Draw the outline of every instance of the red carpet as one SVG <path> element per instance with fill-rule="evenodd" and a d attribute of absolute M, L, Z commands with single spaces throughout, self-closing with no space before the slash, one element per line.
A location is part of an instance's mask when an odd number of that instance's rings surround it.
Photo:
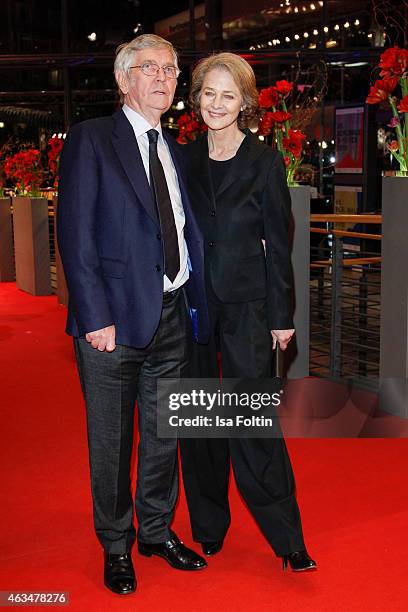
<path fill-rule="evenodd" d="M 56 297 L 33 297 L 17 290 L 14 284 L 0 284 L 0 361 L 2 428 L 1 454 L 2 480 L 0 567 L 0 590 L 70 591 L 70 610 L 106 610 L 123 609 L 179 611 L 256 611 L 260 610 L 303 611 L 406 610 L 408 598 L 408 486 L 408 439 L 383 439 L 289 440 L 288 445 L 292 458 L 298 485 L 298 495 L 308 547 L 321 566 L 316 573 L 298 575 L 291 572 L 284 573 L 244 506 L 233 484 L 231 493 L 232 525 L 222 553 L 209 561 L 209 569 L 195 574 L 173 570 L 158 558 L 146 559 L 133 552 L 139 584 L 138 592 L 133 596 L 121 598 L 108 592 L 102 585 L 102 553 L 92 529 L 84 411 L 70 340 L 63 332 L 66 310 L 56 302 Z M 192 543 L 184 497 L 181 493 L 174 528 L 188 544 Z"/>

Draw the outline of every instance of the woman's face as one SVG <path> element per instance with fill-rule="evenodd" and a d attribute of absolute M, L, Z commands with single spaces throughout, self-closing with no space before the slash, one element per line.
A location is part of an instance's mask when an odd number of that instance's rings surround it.
<path fill-rule="evenodd" d="M 200 109 L 203 120 L 211 130 L 223 130 L 236 122 L 243 103 L 242 95 L 232 76 L 227 70 L 217 69 L 213 69 L 206 74 L 204 78 L 200 95 Z"/>

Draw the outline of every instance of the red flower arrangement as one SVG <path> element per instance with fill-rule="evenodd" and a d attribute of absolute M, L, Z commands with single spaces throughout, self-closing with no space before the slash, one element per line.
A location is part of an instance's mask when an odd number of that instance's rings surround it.
<path fill-rule="evenodd" d="M 259 97 L 258 104 L 259 102 L 259 107 L 263 109 L 267 109 L 271 107 L 276 107 L 278 102 L 278 93 L 276 87 L 272 86 L 263 90 L 259 93 Z"/>
<path fill-rule="evenodd" d="M 44 177 L 44 172 L 41 165 L 40 151 L 36 149 L 33 148 L 20 151 L 5 160 L 4 167 L 4 172 L 6 177 L 14 182 L 17 195 L 38 195 L 40 186 Z"/>
<path fill-rule="evenodd" d="M 366 101 L 369 104 L 375 104 L 387 101 L 390 105 L 393 116 L 389 126 L 395 129 L 397 140 L 393 140 L 387 145 L 389 150 L 399 163 L 401 172 L 408 172 L 408 115 L 404 115 L 408 110 L 408 50 L 396 46 L 386 50 L 381 56 L 379 66 L 381 79 L 376 80 L 373 86 L 371 86 Z M 403 96 L 399 104 L 397 97 L 393 95 L 394 91 L 399 84 Z M 398 113 L 403 113 L 402 118 Z"/>
<path fill-rule="evenodd" d="M 185 113 L 178 118 L 177 124 L 179 129 L 179 133 L 177 139 L 180 144 L 187 144 L 187 142 L 195 140 L 198 135 L 206 131 L 207 131 L 207 127 L 204 123 L 197 120 L 193 111 L 191 114 Z"/>
<path fill-rule="evenodd" d="M 56 136 L 50 138 L 48 142 L 49 149 L 47 153 L 48 159 L 48 166 L 51 173 L 53 177 L 53 184 L 54 188 L 58 188 L 58 175 L 59 163 L 60 157 L 64 142 L 63 139 Z"/>
<path fill-rule="evenodd" d="M 284 80 L 276 81 L 275 85 L 260 91 L 258 100 L 260 108 L 264 110 L 258 128 L 258 134 L 265 136 L 271 134 L 272 130 L 274 131 L 274 137 L 278 150 L 282 152 L 287 172 L 287 179 L 288 185 L 295 185 L 294 176 L 301 162 L 302 148 L 305 136 L 301 131 L 292 129 L 290 124 L 291 114 L 288 110 L 286 104 L 286 100 L 293 88 L 293 84 Z"/>

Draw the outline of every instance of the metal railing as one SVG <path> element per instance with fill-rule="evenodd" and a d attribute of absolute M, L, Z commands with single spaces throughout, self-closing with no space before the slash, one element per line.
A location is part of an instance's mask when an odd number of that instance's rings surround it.
<path fill-rule="evenodd" d="M 311 214 L 310 336 L 310 374 L 339 379 L 349 378 L 373 389 L 377 389 L 379 374 L 381 287 L 381 215 Z M 344 224 L 352 225 L 352 229 L 344 229 Z"/>

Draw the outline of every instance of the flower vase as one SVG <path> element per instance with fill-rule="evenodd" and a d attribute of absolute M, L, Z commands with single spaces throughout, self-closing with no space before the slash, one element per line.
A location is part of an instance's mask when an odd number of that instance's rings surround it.
<path fill-rule="evenodd" d="M 51 295 L 51 282 L 48 213 L 48 200 L 40 197 L 19 196 L 12 198 L 13 211 L 14 243 L 17 287 L 33 295 Z"/>
<path fill-rule="evenodd" d="M 385 411 L 397 416 L 408 418 L 408 279 L 406 272 L 408 257 L 407 227 L 408 223 L 408 177 L 394 176 L 385 176 L 382 180 L 382 222 L 381 305 L 380 349 L 380 407 Z"/>
<path fill-rule="evenodd" d="M 296 331 L 295 335 L 284 354 L 284 373 L 290 378 L 301 378 L 309 375 L 309 301 L 310 253 L 310 186 L 305 186 L 290 187 L 292 207 L 290 226 L 289 231 L 294 282 L 294 324 Z"/>

